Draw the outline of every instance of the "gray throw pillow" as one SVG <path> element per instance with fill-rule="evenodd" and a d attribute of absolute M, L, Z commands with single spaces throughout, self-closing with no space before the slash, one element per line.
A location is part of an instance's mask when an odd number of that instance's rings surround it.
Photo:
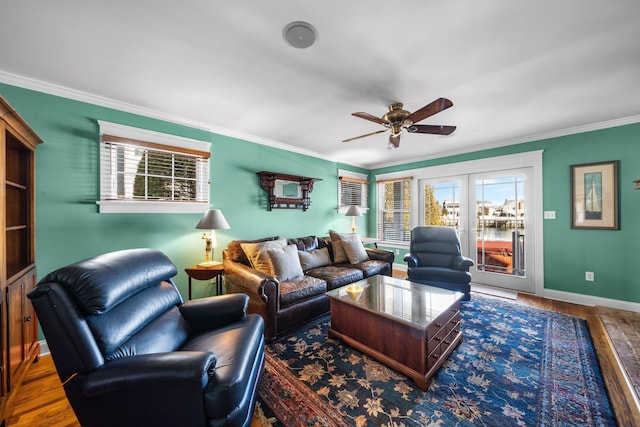
<path fill-rule="evenodd" d="M 302 269 L 306 271 L 312 268 L 321 267 L 326 266 L 331 264 L 328 248 L 323 248 L 310 251 L 298 251 L 299 258 Z"/>
<path fill-rule="evenodd" d="M 291 244 L 280 248 L 272 248 L 267 250 L 271 263 L 273 274 L 281 283 L 304 275 L 298 255 L 297 245 Z"/>
<path fill-rule="evenodd" d="M 257 270 L 269 275 L 273 275 L 271 264 L 269 258 L 268 249 L 285 247 L 287 243 L 285 238 L 281 238 L 281 239 L 256 243 L 241 243 L 241 247 L 249 260 L 252 267 Z"/>
<path fill-rule="evenodd" d="M 355 234 L 343 235 L 345 234 L 341 235 L 342 243 L 343 248 L 351 264 L 358 264 L 365 261 L 369 260 L 368 255 L 363 245 L 359 236 Z"/>
<path fill-rule="evenodd" d="M 343 247 L 342 242 L 341 234 L 334 231 L 329 231 L 333 251 L 334 257 L 334 263 L 338 264 L 350 262 Z"/>

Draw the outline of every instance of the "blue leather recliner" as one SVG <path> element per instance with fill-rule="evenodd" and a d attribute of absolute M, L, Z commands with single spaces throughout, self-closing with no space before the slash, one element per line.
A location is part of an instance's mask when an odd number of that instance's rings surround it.
<path fill-rule="evenodd" d="M 464 292 L 463 300 L 469 300 L 471 275 L 468 269 L 475 264 L 471 259 L 461 255 L 460 242 L 457 232 L 454 228 L 442 226 L 422 226 L 414 228 L 411 232 L 410 252 L 405 255 L 404 260 L 407 264 L 408 281 L 416 282 L 457 291 Z"/>
<path fill-rule="evenodd" d="M 105 254 L 61 268 L 45 276 L 28 296 L 32 301 L 68 399 L 82 426 L 249 426 L 253 413 L 257 389 L 264 365 L 264 324 L 261 316 L 247 314 L 248 296 L 241 294 L 219 296 L 184 302 L 171 278 L 177 273 L 176 266 L 161 252 L 149 249 L 132 249 Z"/>

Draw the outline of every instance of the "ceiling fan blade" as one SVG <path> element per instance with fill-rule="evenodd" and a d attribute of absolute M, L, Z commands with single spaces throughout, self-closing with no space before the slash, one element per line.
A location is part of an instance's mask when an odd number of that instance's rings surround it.
<path fill-rule="evenodd" d="M 456 126 L 431 125 L 412 125 L 407 128 L 408 133 L 425 133 L 430 134 L 449 135 L 456 130 Z"/>
<path fill-rule="evenodd" d="M 382 129 L 384 130 L 381 130 L 373 132 L 355 137 L 344 140 L 341 142 L 348 142 L 362 138 L 385 132 L 388 130 L 386 129 Z"/>
<path fill-rule="evenodd" d="M 387 149 L 392 150 L 390 149 L 398 148 L 400 143 L 401 135 L 400 133 L 399 133 L 395 135 L 391 134 L 389 137 L 389 142 L 387 148 Z"/>
<path fill-rule="evenodd" d="M 351 114 L 354 116 L 367 120 L 372 121 L 379 124 L 384 125 L 388 123 L 387 121 L 383 119 L 368 113 L 362 112 L 356 112 Z"/>
<path fill-rule="evenodd" d="M 406 119 L 411 120 L 412 123 L 416 123 L 422 120 L 446 109 L 452 106 L 454 104 L 449 99 L 443 98 L 439 98 L 431 103 L 410 114 Z"/>

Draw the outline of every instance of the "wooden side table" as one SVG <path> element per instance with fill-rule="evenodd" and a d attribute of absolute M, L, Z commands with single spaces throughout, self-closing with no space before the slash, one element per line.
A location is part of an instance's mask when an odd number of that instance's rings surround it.
<path fill-rule="evenodd" d="M 192 296 L 192 279 L 205 281 L 208 280 L 215 279 L 216 289 L 216 295 L 222 295 L 222 282 L 224 271 L 222 262 L 211 266 L 204 267 L 197 265 L 195 265 L 184 269 L 189 278 L 188 281 L 188 299 L 191 300 Z"/>

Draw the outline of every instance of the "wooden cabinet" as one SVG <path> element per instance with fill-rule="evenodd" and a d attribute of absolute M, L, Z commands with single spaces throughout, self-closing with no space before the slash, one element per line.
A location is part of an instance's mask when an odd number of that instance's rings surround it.
<path fill-rule="evenodd" d="M 37 331 L 37 322 L 33 308 L 26 295 L 36 285 L 35 246 L 35 150 L 41 139 L 6 101 L 0 97 L 0 164 L 2 168 L 0 175 L 0 377 L 0 425 L 4 425 L 13 410 L 16 392 L 28 368 L 37 357 L 40 352 Z"/>

